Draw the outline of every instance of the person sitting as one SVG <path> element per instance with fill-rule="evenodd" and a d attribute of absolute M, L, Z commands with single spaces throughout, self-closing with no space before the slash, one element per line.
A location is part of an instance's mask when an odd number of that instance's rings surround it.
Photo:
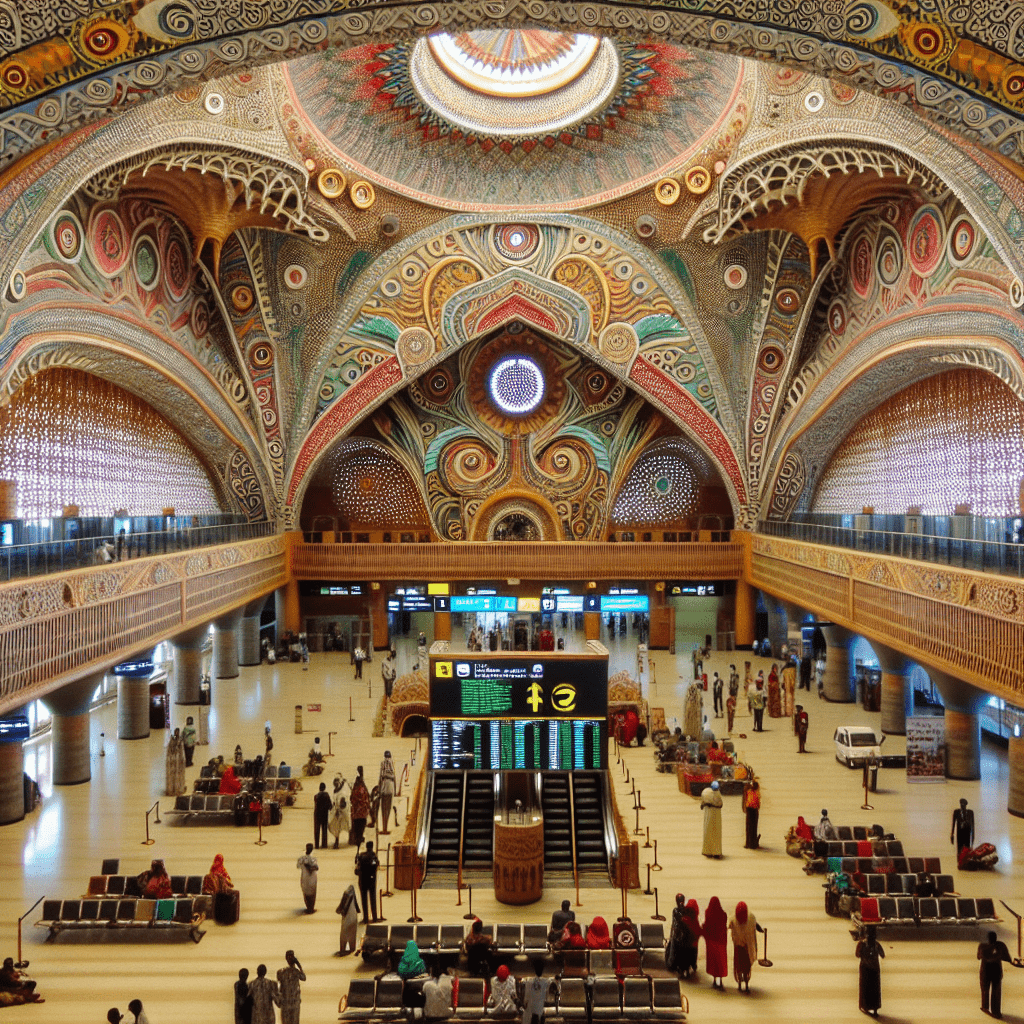
<path fill-rule="evenodd" d="M 607 923 L 603 917 L 598 916 L 593 919 L 587 930 L 586 937 L 586 948 L 602 950 L 611 948 L 611 940 Z"/>
<path fill-rule="evenodd" d="M 838 837 L 836 831 L 829 818 L 827 809 L 822 808 L 821 818 L 814 830 L 814 838 L 820 841 L 836 841 Z"/>
<path fill-rule="evenodd" d="M 934 876 L 929 872 L 920 872 L 917 876 L 913 894 L 915 897 L 922 898 L 936 897 L 938 894 L 936 882 Z"/>
<path fill-rule="evenodd" d="M 233 765 L 228 765 L 221 776 L 218 788 L 220 794 L 235 795 L 241 792 L 241 784 L 235 773 Z"/>
<path fill-rule="evenodd" d="M 173 892 L 170 878 L 165 868 L 163 860 L 154 860 L 148 873 L 148 877 L 143 888 L 144 896 L 149 899 L 168 899 L 173 896 Z"/>
<path fill-rule="evenodd" d="M 576 921 L 572 921 L 567 924 L 561 939 L 552 945 L 552 949 L 559 951 L 570 949 L 587 949 L 587 943 L 583 936 L 581 927 Z"/>
<path fill-rule="evenodd" d="M 519 1009 L 517 1000 L 516 979 L 511 974 L 507 965 L 502 964 L 497 969 L 496 976 L 491 985 L 491 989 L 486 1006 L 488 1014 L 497 1016 L 502 1015 L 515 1015 Z"/>
<path fill-rule="evenodd" d="M 552 914 L 548 937 L 548 942 L 553 943 L 559 941 L 563 934 L 566 925 L 570 921 L 575 920 L 575 913 L 571 908 L 571 901 L 567 899 L 561 902 L 561 909 L 556 911 Z"/>
<path fill-rule="evenodd" d="M 36 980 L 26 980 L 21 969 L 28 966 L 28 961 L 22 962 L 16 965 L 12 957 L 6 957 L 0 970 L 0 1006 L 17 1005 L 34 1002 L 40 1003 L 45 1001 L 35 990 Z"/>
<path fill-rule="evenodd" d="M 489 960 L 492 949 L 492 935 L 483 931 L 482 921 L 478 918 L 474 918 L 471 927 L 462 944 L 462 950 L 467 956 L 470 973 L 474 975 L 490 975 Z"/>
<path fill-rule="evenodd" d="M 233 761 L 236 771 L 241 770 L 244 764 L 244 758 L 242 749 L 240 744 L 236 744 Z"/>
<path fill-rule="evenodd" d="M 453 1004 L 453 980 L 446 972 L 442 972 L 439 966 L 435 966 L 432 973 L 432 977 L 423 983 L 424 1011 L 424 1017 L 428 1020 L 446 1020 L 456 1015 Z"/>
<path fill-rule="evenodd" d="M 409 940 L 406 945 L 405 949 L 396 969 L 399 976 L 404 982 L 423 976 L 426 972 L 426 967 L 415 941 Z"/>
<path fill-rule="evenodd" d="M 202 887 L 202 894 L 212 895 L 230 890 L 234 888 L 229 874 L 224 866 L 224 860 L 222 854 L 216 854 L 209 871 L 204 877 Z"/>

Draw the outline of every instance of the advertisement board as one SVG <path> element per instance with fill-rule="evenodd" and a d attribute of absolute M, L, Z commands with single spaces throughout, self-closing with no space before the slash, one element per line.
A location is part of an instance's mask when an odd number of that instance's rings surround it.
<path fill-rule="evenodd" d="M 945 781 L 945 727 L 944 718 L 937 716 L 914 716 L 906 718 L 907 773 L 907 781 L 913 783 Z"/>

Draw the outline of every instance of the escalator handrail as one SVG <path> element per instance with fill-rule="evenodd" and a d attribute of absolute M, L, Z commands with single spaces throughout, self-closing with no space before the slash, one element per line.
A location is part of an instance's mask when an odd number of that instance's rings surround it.
<path fill-rule="evenodd" d="M 462 773 L 462 793 L 460 815 L 459 844 L 458 859 L 458 884 L 461 892 L 465 834 L 465 826 L 466 810 L 468 799 L 468 771 Z"/>
<path fill-rule="evenodd" d="M 427 769 L 427 791 L 425 795 L 424 806 L 425 810 L 422 815 L 420 827 L 417 838 L 417 854 L 423 864 L 429 868 L 428 860 L 430 831 L 432 824 L 435 781 L 437 774 L 433 769 Z"/>
<path fill-rule="evenodd" d="M 570 829 L 571 841 L 570 846 L 572 854 L 573 876 L 575 885 L 578 889 L 579 883 L 577 853 L 576 847 L 577 841 L 575 806 L 574 799 L 575 795 L 574 774 L 571 770 L 568 774 L 568 785 L 570 820 Z"/>
<path fill-rule="evenodd" d="M 606 772 L 600 774 L 602 814 L 602 820 L 606 851 L 608 859 L 608 868 L 610 872 L 613 860 L 619 856 L 618 834 L 615 824 L 615 812 L 611 800 L 610 787 L 607 783 L 610 778 L 610 772 Z"/>

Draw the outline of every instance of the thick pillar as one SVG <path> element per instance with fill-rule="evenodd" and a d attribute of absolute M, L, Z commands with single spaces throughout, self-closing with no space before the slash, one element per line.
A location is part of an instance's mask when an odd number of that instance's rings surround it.
<path fill-rule="evenodd" d="M 1012 814 L 1019 817 L 1024 817 L 1024 738 L 1016 735 L 1009 739 L 1008 754 L 1009 780 L 1007 809 Z"/>
<path fill-rule="evenodd" d="M 762 595 L 768 618 L 768 637 L 770 641 L 773 657 L 781 657 L 781 646 L 787 640 L 788 624 L 788 618 L 785 610 L 780 601 L 772 595 L 762 592 Z"/>
<path fill-rule="evenodd" d="M 275 592 L 277 632 L 279 639 L 286 630 L 296 633 L 302 632 L 298 580 L 293 577 Z M 287 562 L 290 567 L 292 560 L 292 547 L 297 543 L 302 543 L 303 535 L 301 531 L 288 531 L 281 536 L 285 545 Z"/>
<path fill-rule="evenodd" d="M 374 650 L 387 650 L 390 642 L 389 631 L 389 619 L 387 605 L 387 593 L 384 587 L 379 583 L 370 583 L 370 610 L 372 626 L 372 642 Z"/>
<path fill-rule="evenodd" d="M 827 700 L 835 702 L 851 702 L 855 700 L 855 691 L 851 676 L 849 660 L 849 648 L 856 635 L 846 628 L 833 624 L 823 624 L 821 628 L 826 640 L 827 648 L 825 670 L 823 678 L 824 695 Z"/>
<path fill-rule="evenodd" d="M 237 678 L 239 674 L 238 649 L 239 635 L 239 625 L 242 619 L 244 609 L 240 607 L 214 620 L 213 661 L 211 675 L 215 678 Z"/>
<path fill-rule="evenodd" d="M 799 659 L 802 655 L 802 632 L 805 613 L 799 606 L 791 602 L 783 601 L 781 604 L 786 614 L 786 638 L 790 652 Z"/>
<path fill-rule="evenodd" d="M 600 640 L 601 616 L 599 612 L 584 612 L 585 640 Z"/>
<path fill-rule="evenodd" d="M 941 693 L 945 709 L 946 775 L 951 779 L 976 780 L 981 778 L 981 747 L 980 710 L 988 702 L 989 694 L 972 685 L 939 670 L 928 668 L 928 674 Z"/>
<path fill-rule="evenodd" d="M 871 641 L 871 646 L 878 658 L 882 673 L 881 680 L 881 726 L 883 733 L 893 735 L 906 735 L 906 716 L 912 712 L 912 695 L 909 683 L 909 676 L 914 663 L 909 657 L 878 642 Z"/>
<path fill-rule="evenodd" d="M 258 665 L 262 659 L 262 653 L 260 643 L 260 624 L 261 614 L 268 598 L 263 596 L 256 599 L 245 606 L 238 629 L 238 663 L 245 666 Z"/>
<path fill-rule="evenodd" d="M 90 736 L 89 709 L 92 697 L 106 673 L 99 671 L 61 688 L 41 698 L 51 712 L 51 749 L 54 785 L 71 785 L 87 782 L 91 779 Z"/>
<path fill-rule="evenodd" d="M 0 742 L 0 826 L 22 820 L 25 815 L 23 775 L 24 763 L 23 742 L 19 740 Z"/>
<path fill-rule="evenodd" d="M 118 698 L 118 738 L 128 740 L 146 738 L 150 736 L 149 696 L 149 676 L 117 676 Z"/>
<path fill-rule="evenodd" d="M 199 704 L 202 673 L 202 647 L 208 634 L 208 626 L 204 625 L 186 631 L 173 638 L 174 658 L 172 688 L 175 704 Z"/>
<path fill-rule="evenodd" d="M 434 630 L 433 635 L 435 641 L 450 641 L 452 628 L 451 623 L 451 613 L 447 612 L 434 612 Z"/>
<path fill-rule="evenodd" d="M 751 650 L 755 641 L 756 617 L 756 591 L 745 579 L 737 579 L 736 584 L 734 616 L 736 650 Z"/>

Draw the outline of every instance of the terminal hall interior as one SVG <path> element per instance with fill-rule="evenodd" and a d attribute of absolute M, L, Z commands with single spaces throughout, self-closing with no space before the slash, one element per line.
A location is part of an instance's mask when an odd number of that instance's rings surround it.
<path fill-rule="evenodd" d="M 520 1009 L 540 968 L 550 1017 L 857 1021 L 881 996 L 880 1017 L 903 1022 L 961 1021 L 980 1015 L 979 946 L 992 930 L 1005 945 L 1003 1016 L 1024 1020 L 1019 927 L 1024 784 L 1024 22 L 1014 4 L 935 2 L 490 3 L 173 0 L 15 2 L 0 7 L 0 956 L 28 966 L 0 976 L 1 1016 L 42 1024 L 98 1020 L 138 999 L 153 1024 L 190 1014 L 231 1022 L 239 969 L 283 979 L 282 1021 L 294 1020 L 295 951 L 304 1021 L 414 1017 L 422 986 L 393 973 L 413 940 L 424 965 L 459 977 L 452 1015 L 478 1018 L 508 967 Z M 726 920 L 756 939 L 748 991 L 715 959 Z M 698 905 L 698 972 L 680 976 L 678 894 Z M 551 949 L 551 918 L 566 899 L 592 949 Z M 356 857 L 370 841 L 380 861 L 367 925 Z M 483 955 L 458 949 L 474 915 L 493 942 Z M 355 953 L 345 952 L 349 885 L 360 903 Z M 313 910 L 301 860 L 313 840 L 318 882 Z M 740 901 L 766 932 L 743 927 Z"/>

